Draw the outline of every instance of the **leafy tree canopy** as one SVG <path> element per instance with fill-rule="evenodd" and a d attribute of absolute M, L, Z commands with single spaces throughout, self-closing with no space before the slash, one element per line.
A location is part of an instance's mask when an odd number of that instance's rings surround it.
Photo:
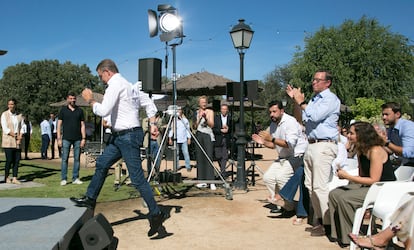
<path fill-rule="evenodd" d="M 414 67 L 413 46 L 409 44 L 409 39 L 399 34 L 391 33 L 388 28 L 380 26 L 377 20 L 363 17 L 357 22 L 348 20 L 338 27 L 323 27 L 316 33 L 305 38 L 305 50 L 299 48 L 293 59 L 291 68 L 293 73 L 293 78 L 291 82 L 305 90 L 308 97 L 312 94 L 310 82 L 315 71 L 319 69 L 326 69 L 332 72 L 334 78 L 332 89 L 345 105 L 355 105 L 355 100 L 360 97 L 366 97 L 379 98 L 389 101 L 393 100 L 398 101 L 403 105 L 408 102 L 408 98 L 414 90 Z"/>
<path fill-rule="evenodd" d="M 72 91 L 79 95 L 83 88 L 87 87 L 91 88 L 95 91 L 102 92 L 103 86 L 99 83 L 99 79 L 95 76 L 91 74 L 91 70 L 85 64 L 81 65 L 75 65 L 70 62 L 66 62 L 62 64 L 57 60 L 45 60 L 41 61 L 33 61 L 29 64 L 23 63 L 8 67 L 3 73 L 3 77 L 0 81 L 0 104 L 3 105 L 5 111 L 7 108 L 7 100 L 14 97 L 18 102 L 17 108 L 24 114 L 29 115 L 31 121 L 35 123 L 40 121 L 51 112 L 58 112 L 58 108 L 48 106 L 52 103 L 61 101 L 65 99 L 68 92 Z"/>

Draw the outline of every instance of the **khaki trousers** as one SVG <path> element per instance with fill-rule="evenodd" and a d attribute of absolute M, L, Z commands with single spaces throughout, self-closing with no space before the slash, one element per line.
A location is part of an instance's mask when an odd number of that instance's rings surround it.
<path fill-rule="evenodd" d="M 263 176 L 263 180 L 266 186 L 270 193 L 270 197 L 274 199 L 275 193 L 279 192 L 291 177 L 293 176 L 294 172 L 292 167 L 288 160 L 282 159 L 281 160 L 275 161 L 268 169 L 264 174 Z"/>
<path fill-rule="evenodd" d="M 338 148 L 337 144 L 332 142 L 320 142 L 314 143 L 308 145 L 304 158 L 304 163 L 305 185 L 308 190 L 312 206 L 314 213 L 313 217 L 314 219 L 313 224 L 316 225 L 318 219 L 322 219 L 322 223 L 325 224 L 324 221 L 329 221 L 328 204 L 329 188 L 328 184 L 330 179 L 331 171 L 331 165 L 333 161 L 337 156 Z"/>

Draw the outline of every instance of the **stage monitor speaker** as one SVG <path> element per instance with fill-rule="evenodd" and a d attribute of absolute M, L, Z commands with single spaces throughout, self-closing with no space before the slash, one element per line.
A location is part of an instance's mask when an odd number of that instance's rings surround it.
<path fill-rule="evenodd" d="M 79 235 L 84 249 L 96 250 L 100 250 L 106 247 L 112 243 L 113 237 L 114 232 L 111 225 L 101 213 L 98 214 L 86 222 L 79 231 Z"/>
<path fill-rule="evenodd" d="M 142 82 L 142 90 L 145 92 L 157 92 L 161 91 L 161 70 L 162 62 L 160 59 L 156 58 L 145 58 L 143 59 L 139 59 L 139 73 L 138 80 Z"/>

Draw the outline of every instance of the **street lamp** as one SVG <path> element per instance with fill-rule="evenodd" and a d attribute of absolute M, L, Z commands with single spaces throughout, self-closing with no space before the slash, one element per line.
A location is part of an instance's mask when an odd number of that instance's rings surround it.
<path fill-rule="evenodd" d="M 6 50 L 0 50 L 0 56 L 4 55 L 8 52 Z"/>
<path fill-rule="evenodd" d="M 237 50 L 239 54 L 240 60 L 240 117 L 238 131 L 236 131 L 237 138 L 236 143 L 238 147 L 237 164 L 237 173 L 236 177 L 235 188 L 245 190 L 247 189 L 246 179 L 245 158 L 245 150 L 247 142 L 246 137 L 245 127 L 244 120 L 244 99 L 245 101 L 244 92 L 244 50 L 249 48 L 253 35 L 254 31 L 250 27 L 250 26 L 244 23 L 245 19 L 239 19 L 239 23 L 234 26 L 230 32 L 231 38 L 234 46 Z"/>

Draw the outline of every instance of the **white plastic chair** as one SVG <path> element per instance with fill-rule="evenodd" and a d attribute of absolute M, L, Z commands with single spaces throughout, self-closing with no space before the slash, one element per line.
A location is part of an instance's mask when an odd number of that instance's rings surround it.
<path fill-rule="evenodd" d="M 412 180 L 414 173 L 414 167 L 412 166 L 399 166 L 394 172 L 397 181 L 412 181 Z"/>
<path fill-rule="evenodd" d="M 375 202 L 372 210 L 370 222 L 367 234 L 370 235 L 372 230 L 371 229 L 375 226 L 375 222 L 374 218 L 378 218 L 382 220 L 382 231 L 390 225 L 390 218 L 394 211 L 399 207 L 400 201 L 404 195 L 410 192 L 414 192 L 414 182 L 400 181 L 395 181 L 393 182 L 386 182 L 381 189 L 378 194 L 377 199 Z"/>
<path fill-rule="evenodd" d="M 354 219 L 352 231 L 352 234 L 359 235 L 360 230 L 362 222 L 363 222 L 364 215 L 366 210 L 372 208 L 377 198 L 379 192 L 383 186 L 385 182 L 377 182 L 373 184 L 372 184 L 368 191 L 364 200 L 364 202 L 361 208 L 356 209 Z M 357 249 L 357 245 L 353 242 L 351 240 L 350 246 L 350 250 L 354 250 Z"/>

